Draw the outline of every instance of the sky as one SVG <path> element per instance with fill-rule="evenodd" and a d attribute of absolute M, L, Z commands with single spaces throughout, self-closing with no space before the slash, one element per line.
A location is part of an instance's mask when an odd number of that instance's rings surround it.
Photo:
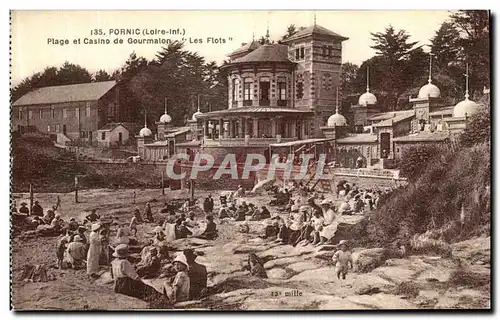
<path fill-rule="evenodd" d="M 359 64 L 376 54 L 370 47 L 373 43 L 369 32 L 379 32 L 391 24 L 397 29 L 405 29 L 411 36 L 410 41 L 417 41 L 421 44 L 428 44 L 442 23 L 449 18 L 450 12 L 442 10 L 422 11 L 398 11 L 13 11 L 11 15 L 11 84 L 16 85 L 23 79 L 50 66 L 60 66 L 66 61 L 80 65 L 93 73 L 101 69 L 111 72 L 123 65 L 130 54 L 134 51 L 139 55 L 151 60 L 161 48 L 161 44 L 128 44 L 128 39 L 155 39 L 186 40 L 186 49 L 197 52 L 208 61 L 222 62 L 228 54 L 238 48 L 244 42 L 251 41 L 253 33 L 256 39 L 265 34 L 268 26 L 272 40 L 279 40 L 291 23 L 298 27 L 313 25 L 315 16 L 317 24 L 349 38 L 343 45 L 343 62 L 351 62 Z M 178 30 L 184 35 L 174 35 L 142 34 L 146 29 L 149 34 L 153 30 Z M 140 35 L 121 35 L 119 29 L 139 29 Z M 110 44 L 85 44 L 86 39 L 110 40 Z M 102 29 L 102 35 L 90 35 L 94 29 Z M 113 43 L 117 40 L 124 40 L 122 44 Z M 73 43 L 79 39 L 80 43 Z"/>

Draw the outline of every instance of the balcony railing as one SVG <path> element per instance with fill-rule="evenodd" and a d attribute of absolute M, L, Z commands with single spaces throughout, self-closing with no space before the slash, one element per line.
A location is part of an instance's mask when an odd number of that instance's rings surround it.
<path fill-rule="evenodd" d="M 288 142 L 297 140 L 297 138 L 281 138 L 278 142 L 278 138 L 247 138 L 249 139 L 241 138 L 220 138 L 222 139 L 216 138 L 218 139 L 205 139 L 203 143 L 207 146 L 266 146 L 270 144 L 277 143 Z"/>

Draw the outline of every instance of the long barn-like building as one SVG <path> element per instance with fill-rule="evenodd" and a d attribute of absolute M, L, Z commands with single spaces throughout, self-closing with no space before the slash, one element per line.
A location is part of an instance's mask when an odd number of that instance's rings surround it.
<path fill-rule="evenodd" d="M 111 143 L 106 135 L 111 124 L 126 123 L 127 130 L 135 130 L 132 107 L 120 102 L 120 86 L 114 81 L 86 83 L 69 85 L 42 87 L 29 92 L 17 100 L 12 105 L 11 123 L 13 131 L 24 132 L 37 131 L 53 135 L 60 144 L 98 146 L 102 140 L 108 146 L 112 144 L 126 144 L 125 135 L 120 142 L 118 133 L 117 140 Z M 102 128 L 101 132 L 97 131 Z"/>

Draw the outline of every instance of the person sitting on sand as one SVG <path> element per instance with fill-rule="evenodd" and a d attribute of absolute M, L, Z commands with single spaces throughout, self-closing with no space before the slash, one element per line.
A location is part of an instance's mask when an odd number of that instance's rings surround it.
<path fill-rule="evenodd" d="M 44 216 L 43 219 L 45 223 L 45 224 L 50 225 L 52 221 L 55 217 L 54 211 L 49 209 Z"/>
<path fill-rule="evenodd" d="M 190 211 L 190 207 L 191 207 L 189 198 L 188 200 L 186 200 L 183 204 L 181 208 L 181 211 L 186 213 Z"/>
<path fill-rule="evenodd" d="M 175 231 L 176 239 L 182 239 L 187 238 L 187 237 L 192 235 L 193 233 L 186 227 L 184 219 L 178 218 L 175 225 Z"/>
<path fill-rule="evenodd" d="M 75 218 L 73 217 L 71 217 L 68 224 L 68 229 L 72 231 L 77 231 L 79 226 L 79 225 Z"/>
<path fill-rule="evenodd" d="M 209 240 L 213 240 L 217 238 L 218 234 L 216 225 L 213 220 L 213 216 L 209 215 L 205 218 L 207 219 L 207 224 L 205 229 L 202 234 L 199 235 L 198 238 Z"/>
<path fill-rule="evenodd" d="M 85 246 L 82 242 L 82 238 L 78 235 L 75 235 L 72 242 L 68 244 L 67 248 L 66 261 L 74 270 L 79 269 L 84 266 L 84 262 L 86 255 Z"/>
<path fill-rule="evenodd" d="M 289 224 L 291 224 L 291 222 L 288 223 L 286 222 L 282 219 L 278 217 L 278 227 L 279 229 L 278 234 L 276 240 L 276 242 L 283 244 L 284 244 L 288 243 L 291 231 L 289 228 Z"/>
<path fill-rule="evenodd" d="M 194 211 L 190 211 L 188 214 L 188 216 L 185 221 L 185 225 L 189 228 L 194 228 L 198 226 L 198 222 L 197 224 Z"/>
<path fill-rule="evenodd" d="M 141 261 L 137 266 L 137 274 L 142 278 L 152 278 L 156 276 L 161 268 L 161 262 L 158 256 L 158 249 L 155 247 L 150 247 L 149 250 L 149 255 L 147 260 L 145 261 Z"/>
<path fill-rule="evenodd" d="M 219 198 L 221 205 L 221 206 L 227 204 L 227 197 L 224 193 L 224 195 L 221 195 Z"/>
<path fill-rule="evenodd" d="M 226 204 L 222 204 L 220 210 L 219 208 L 219 213 L 218 215 L 219 219 L 229 218 L 228 209 L 227 211 L 227 206 Z"/>
<path fill-rule="evenodd" d="M 56 215 L 54 219 L 52 220 L 51 225 L 51 226 L 55 232 L 59 232 L 63 229 L 64 225 L 64 221 L 65 220 L 61 219 L 60 215 Z"/>
<path fill-rule="evenodd" d="M 352 270 L 353 264 L 352 257 L 352 253 L 347 250 L 347 244 L 346 240 L 341 240 L 339 243 L 340 250 L 336 251 L 332 258 L 333 263 L 336 267 L 336 274 L 339 280 L 341 275 L 343 280 L 345 280 L 347 275 L 349 266 Z"/>
<path fill-rule="evenodd" d="M 250 255 L 249 253 L 248 263 L 250 270 L 250 275 L 253 276 L 261 278 L 268 278 L 268 277 L 262 262 L 255 253 L 251 253 Z"/>
<path fill-rule="evenodd" d="M 18 211 L 23 214 L 29 215 L 29 208 L 27 207 L 27 203 L 23 202 L 22 201 L 21 206 Z"/>
<path fill-rule="evenodd" d="M 352 212 L 351 207 L 347 198 L 347 196 L 344 200 L 344 201 L 340 206 L 338 212 L 341 215 L 348 215 L 352 214 Z"/>
<path fill-rule="evenodd" d="M 245 215 L 246 211 L 242 205 L 240 205 L 237 210 L 235 214 L 235 221 L 244 221 L 246 220 L 246 216 Z"/>
<path fill-rule="evenodd" d="M 271 218 L 271 214 L 269 210 L 268 210 L 266 206 L 262 206 L 260 211 L 261 213 L 261 219 L 266 219 Z"/>
<path fill-rule="evenodd" d="M 92 223 L 96 222 L 100 219 L 100 215 L 96 213 L 97 209 L 92 209 L 91 214 L 87 215 L 84 220 L 84 223 L 89 222 L 87 223 Z"/>
<path fill-rule="evenodd" d="M 164 224 L 175 224 L 177 219 L 176 214 L 175 212 L 170 212 L 166 219 Z"/>
<path fill-rule="evenodd" d="M 33 206 L 32 209 L 31 214 L 35 216 L 43 217 L 43 209 L 40 205 L 38 201 L 35 201 Z"/>
<path fill-rule="evenodd" d="M 127 229 L 125 224 L 121 224 L 117 230 L 115 241 L 115 245 L 123 244 L 127 244 L 127 246 L 130 242 L 128 229 Z"/>
<path fill-rule="evenodd" d="M 262 214 L 259 208 L 257 207 L 258 208 L 251 207 L 253 208 L 253 212 L 249 220 L 252 221 L 260 221 L 262 218 Z"/>
<path fill-rule="evenodd" d="M 146 204 L 144 215 L 144 219 L 146 222 L 153 223 L 154 221 L 153 217 L 152 212 L 151 206 L 149 200 Z"/>
<path fill-rule="evenodd" d="M 74 236 L 79 235 L 79 236 L 81 240 L 81 244 L 82 242 L 85 246 L 87 243 L 87 237 L 85 236 L 85 232 L 88 230 L 83 226 L 79 226 L 76 233 Z M 70 241 L 74 241 L 74 240 L 72 237 L 72 240 Z"/>
<path fill-rule="evenodd" d="M 291 223 L 289 227 L 290 231 L 290 234 L 288 243 L 293 244 L 299 239 L 301 234 L 303 225 L 304 225 L 305 219 L 306 208 L 302 205 L 300 212 L 296 213 L 293 213 L 290 217 L 290 219 Z"/>
<path fill-rule="evenodd" d="M 320 233 L 323 229 L 324 222 L 325 220 L 322 215 L 318 212 L 314 212 L 314 216 L 311 219 L 313 230 L 313 245 L 317 245 L 321 242 L 321 238 Z"/>
<path fill-rule="evenodd" d="M 139 276 L 132 265 L 128 260 L 129 252 L 128 245 L 122 244 L 116 247 L 113 255 L 116 259 L 113 260 L 111 264 L 111 274 L 114 281 L 114 292 L 126 295 L 147 301 L 150 301 L 154 299 L 158 299 L 161 295 L 157 290 L 141 281 Z"/>
<path fill-rule="evenodd" d="M 161 226 L 157 226 L 156 228 L 155 226 L 154 232 L 155 234 L 153 238 L 153 246 L 159 248 L 167 245 L 167 241 L 166 236 L 164 232 L 164 230 Z"/>
<path fill-rule="evenodd" d="M 189 299 L 194 300 L 200 299 L 207 287 L 207 270 L 205 266 L 196 262 L 195 261 L 197 257 L 196 253 L 191 249 L 185 249 L 183 252 L 186 258 L 188 265 L 188 274 L 190 282 Z"/>

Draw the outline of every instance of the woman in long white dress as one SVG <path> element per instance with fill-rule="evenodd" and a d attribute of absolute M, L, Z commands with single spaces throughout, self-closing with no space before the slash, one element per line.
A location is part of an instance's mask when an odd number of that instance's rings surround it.
<path fill-rule="evenodd" d="M 338 224 L 335 220 L 335 213 L 331 206 L 331 202 L 327 200 L 323 200 L 321 203 L 321 207 L 323 211 L 324 222 L 325 228 L 324 226 L 320 232 L 321 242 L 317 245 L 321 245 L 330 240 L 334 236 L 337 229 Z"/>
<path fill-rule="evenodd" d="M 87 274 L 92 277 L 96 279 L 99 269 L 99 259 L 101 251 L 101 242 L 99 234 L 99 230 L 101 229 L 101 225 L 98 223 L 94 223 L 91 228 L 91 232 L 89 238 L 89 249 L 87 255 Z"/>

